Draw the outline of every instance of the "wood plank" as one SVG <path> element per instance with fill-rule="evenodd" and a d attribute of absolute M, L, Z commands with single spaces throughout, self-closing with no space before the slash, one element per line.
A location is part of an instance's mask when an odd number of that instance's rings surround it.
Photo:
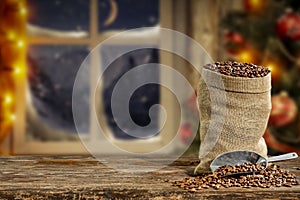
<path fill-rule="evenodd" d="M 184 199 L 188 198 L 203 199 L 276 199 L 280 198 L 289 199 L 300 199 L 300 186 L 273 188 L 231 188 L 215 190 L 213 189 L 204 189 L 191 193 L 173 185 L 174 181 L 183 179 L 190 176 L 194 167 L 197 165 L 198 161 L 196 157 L 184 157 L 177 160 L 170 165 L 157 171 L 137 174 L 133 173 L 122 173 L 108 167 L 98 161 L 92 157 L 86 156 L 16 156 L 12 157 L 0 157 L 0 199 L 22 199 L 26 198 L 31 199 L 122 199 L 130 198 L 143 199 L 155 198 L 156 199 Z M 277 163 L 284 169 L 286 169 L 297 175 L 299 182 L 300 172 L 300 158 L 294 160 Z M 105 160 L 115 160 L 122 164 L 122 159 L 131 159 L 130 163 L 137 164 L 141 162 L 145 165 L 148 161 L 137 159 L 127 158 L 123 156 L 116 156 L 112 159 L 110 155 L 102 159 Z M 160 163 L 168 158 L 163 157 L 157 158 L 150 158 L 149 162 Z"/>

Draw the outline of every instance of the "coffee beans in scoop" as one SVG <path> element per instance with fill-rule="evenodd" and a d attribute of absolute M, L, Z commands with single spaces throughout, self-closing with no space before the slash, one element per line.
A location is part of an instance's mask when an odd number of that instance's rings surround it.
<path fill-rule="evenodd" d="M 206 69 L 208 69 L 222 74 L 237 77 L 239 77 L 254 78 L 263 77 L 269 74 L 270 72 L 271 71 L 267 68 L 253 64 L 249 63 L 244 63 L 236 62 L 226 61 L 224 62 L 216 62 L 212 64 L 208 64 L 203 67 Z"/>

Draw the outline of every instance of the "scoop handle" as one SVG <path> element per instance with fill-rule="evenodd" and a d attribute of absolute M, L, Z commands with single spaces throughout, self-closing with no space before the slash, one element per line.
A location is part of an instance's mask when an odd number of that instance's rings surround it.
<path fill-rule="evenodd" d="M 294 153 L 289 153 L 277 156 L 274 156 L 267 158 L 268 162 L 273 162 L 286 160 L 293 159 L 298 157 L 297 153 L 293 152 Z"/>

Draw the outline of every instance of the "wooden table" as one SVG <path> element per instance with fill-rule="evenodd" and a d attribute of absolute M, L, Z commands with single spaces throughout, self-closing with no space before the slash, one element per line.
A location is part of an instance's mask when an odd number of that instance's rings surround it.
<path fill-rule="evenodd" d="M 197 163 L 197 158 L 193 157 L 184 157 L 179 159 L 168 166 L 157 171 L 144 174 L 139 174 L 121 173 L 102 164 L 94 158 L 87 156 L 19 156 L 15 157 L 0 157 L 0 199 L 125 199 L 129 198 L 142 199 L 228 199 L 300 199 L 300 185 L 289 188 L 285 187 L 261 188 L 231 188 L 215 190 L 213 189 L 204 189 L 191 193 L 171 184 L 176 180 L 181 180 L 189 176 L 194 167 Z M 299 182 L 300 174 L 300 158 L 290 161 L 277 163 L 284 169 L 286 169 L 297 175 Z M 129 162 L 140 162 L 140 159 L 133 159 Z M 119 157 L 119 162 L 128 158 Z"/>

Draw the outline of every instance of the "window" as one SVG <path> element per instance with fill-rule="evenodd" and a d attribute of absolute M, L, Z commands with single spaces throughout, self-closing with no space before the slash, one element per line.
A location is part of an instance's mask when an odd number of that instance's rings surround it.
<path fill-rule="evenodd" d="M 91 67 L 86 73 L 85 81 L 82 86 L 81 107 L 83 114 L 79 125 L 80 132 L 88 141 L 95 137 L 97 120 L 91 105 L 97 104 L 97 113 L 106 117 L 99 119 L 100 123 L 104 123 L 108 133 L 121 148 L 126 147 L 128 143 L 135 144 L 133 150 L 140 151 L 146 141 L 142 141 L 129 136 L 118 129 L 112 116 L 111 109 L 109 104 L 115 80 L 134 66 L 152 62 L 157 63 L 166 63 L 171 62 L 169 57 L 158 50 L 161 43 L 160 37 L 156 27 L 170 27 L 171 23 L 172 5 L 171 0 L 155 1 L 141 0 L 137 1 L 127 0 L 47 0 L 40 1 L 33 0 L 26 0 L 29 8 L 28 21 L 28 80 L 26 80 L 26 105 L 24 109 L 24 122 L 15 131 L 15 143 L 16 153 L 79 153 L 86 152 L 77 135 L 72 116 L 72 89 L 77 71 L 84 59 L 92 49 L 102 41 L 122 31 L 142 27 L 152 27 L 152 31 L 138 36 L 130 35 L 125 39 L 106 46 L 90 57 Z M 133 95 L 130 105 L 132 118 L 138 124 L 143 126 L 149 123 L 148 110 L 151 105 L 163 102 L 169 94 L 156 84 L 149 84 L 138 89 Z M 95 75 L 101 69 L 101 63 L 123 47 L 143 45 L 140 41 L 154 48 L 137 50 L 124 55 L 115 60 L 104 74 L 103 78 L 105 83 L 100 88 L 96 103 L 92 93 L 97 85 L 97 79 Z M 151 148 L 159 146 L 167 142 L 167 138 L 173 137 L 163 133 L 161 138 L 154 142 Z M 158 79 L 164 76 L 159 70 L 153 72 Z M 136 43 L 136 37 L 143 38 Z M 159 126 L 159 120 L 155 122 Z"/>

